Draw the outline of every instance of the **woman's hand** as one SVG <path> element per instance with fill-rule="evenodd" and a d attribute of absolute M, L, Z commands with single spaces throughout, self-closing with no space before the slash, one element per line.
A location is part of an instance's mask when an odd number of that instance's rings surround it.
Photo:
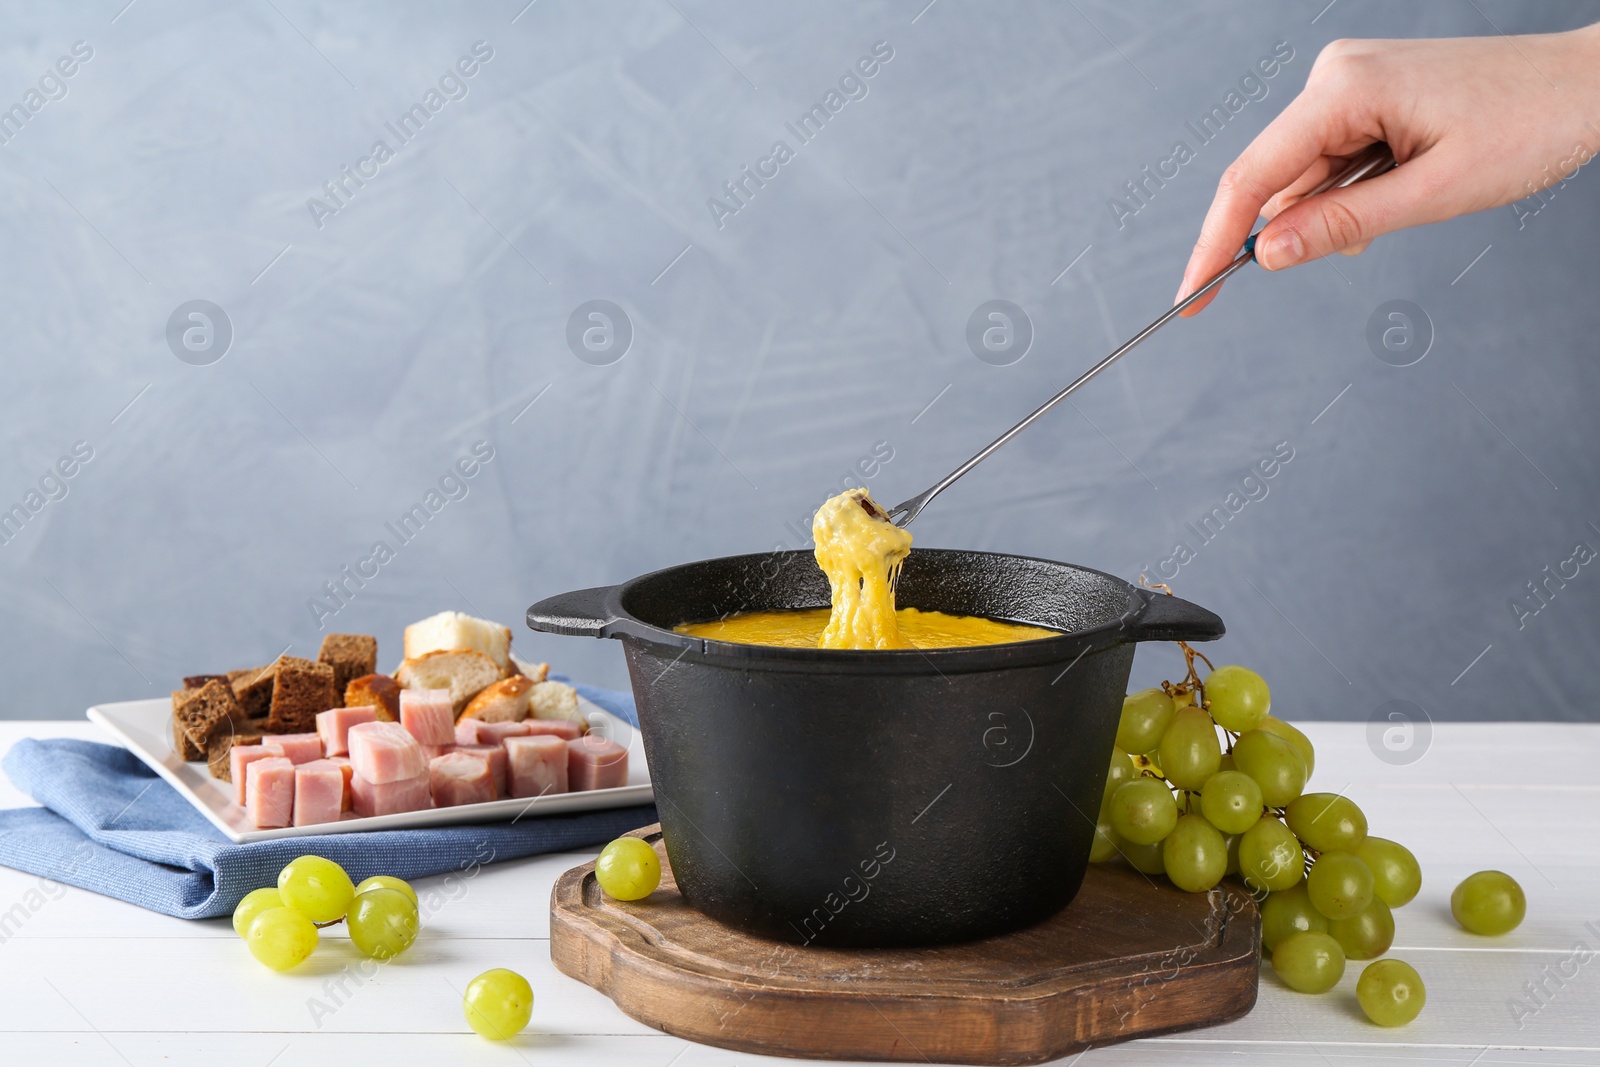
<path fill-rule="evenodd" d="M 1561 34 L 1425 40 L 1339 40 L 1321 50 L 1304 89 L 1224 173 L 1180 285 L 1178 301 L 1228 264 L 1237 254 L 1259 214 L 1271 219 L 1256 244 L 1257 260 L 1274 271 L 1336 252 L 1359 254 L 1377 235 L 1508 204 L 1566 178 L 1600 151 L 1600 25 Z M 1384 175 L 1304 201 L 1300 198 L 1363 147 L 1377 141 L 1388 142 L 1400 166 Z M 1184 313 L 1194 315 L 1216 296 L 1215 290 Z"/>

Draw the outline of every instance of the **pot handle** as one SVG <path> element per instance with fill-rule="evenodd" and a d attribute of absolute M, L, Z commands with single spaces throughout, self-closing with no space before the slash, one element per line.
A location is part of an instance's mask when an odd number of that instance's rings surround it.
<path fill-rule="evenodd" d="M 571 591 L 544 599 L 529 608 L 526 617 L 527 625 L 534 630 L 564 635 L 600 638 L 614 636 L 613 626 L 620 621 L 607 605 L 617 590 L 617 586 L 603 586 Z"/>
<path fill-rule="evenodd" d="M 1144 601 L 1143 609 L 1137 612 L 1129 624 L 1133 641 L 1205 641 L 1218 639 L 1226 633 L 1223 621 L 1214 613 L 1189 601 L 1158 591 L 1136 587 L 1135 591 Z"/>

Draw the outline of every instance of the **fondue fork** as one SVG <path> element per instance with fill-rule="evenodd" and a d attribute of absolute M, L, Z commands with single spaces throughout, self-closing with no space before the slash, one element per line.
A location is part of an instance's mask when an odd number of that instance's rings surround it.
<path fill-rule="evenodd" d="M 1254 259 L 1259 229 L 1245 241 L 1241 251 L 1232 262 L 1184 299 L 1176 304 L 1017 423 L 930 488 L 888 510 L 881 516 L 901 527 L 908 526 L 936 496 L 1061 401 L 1065 399 L 1198 300 L 1219 286 L 1223 281 Z M 1381 174 L 1397 165 L 1388 144 L 1377 142 L 1354 156 L 1348 165 L 1306 193 L 1307 198 Z"/>

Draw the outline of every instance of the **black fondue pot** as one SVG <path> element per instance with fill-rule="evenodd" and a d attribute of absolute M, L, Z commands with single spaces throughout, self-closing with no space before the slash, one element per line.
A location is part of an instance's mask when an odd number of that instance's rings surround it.
<path fill-rule="evenodd" d="M 1070 902 L 1083 879 L 1136 641 L 1216 639 L 1225 631 L 1220 617 L 1187 601 L 1137 588 L 1108 574 L 1063 563 L 996 553 L 918 549 L 906 560 L 897 585 L 898 605 L 1028 623 L 1061 631 L 1061 635 L 1029 642 L 962 648 L 879 651 L 800 649 L 735 644 L 674 633 L 673 626 L 743 611 L 828 607 L 830 587 L 808 551 L 729 557 L 675 566 L 614 586 L 580 590 L 542 600 L 526 616 L 534 630 L 623 641 L 669 859 L 681 892 L 703 914 L 750 933 L 802 944 L 868 946 L 937 944 L 1004 933 L 1040 921 Z"/>

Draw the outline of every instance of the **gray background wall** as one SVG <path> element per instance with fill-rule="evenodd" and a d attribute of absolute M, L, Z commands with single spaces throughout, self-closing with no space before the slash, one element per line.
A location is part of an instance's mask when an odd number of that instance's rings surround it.
<path fill-rule="evenodd" d="M 382 537 L 398 552 L 326 625 L 379 634 L 389 661 L 409 620 L 451 606 L 516 623 L 522 651 L 597 684 L 626 684 L 618 647 L 528 634 L 518 620 L 533 599 L 695 558 L 801 543 L 791 529 L 881 440 L 894 454 L 870 484 L 886 504 L 918 491 L 1166 306 L 1219 173 L 1301 86 L 1320 46 L 1338 36 L 1488 34 L 1569 28 L 1600 17 L 1599 4 L 1310 2 L 737 4 L 708 1 L 431 5 L 110 0 L 89 5 L 8 5 L 0 35 L 0 103 L 9 108 L 80 40 L 94 53 L 0 150 L 1 505 L 16 504 L 77 441 L 94 455 L 1 551 L 0 717 L 78 717 L 89 703 L 164 694 L 181 675 L 315 652 L 320 630 L 307 601 Z M 1380 240 L 1366 255 L 1271 276 L 1252 268 L 1200 319 L 1174 325 L 951 491 L 916 524 L 918 543 L 1012 551 L 1080 562 L 1133 578 L 1187 540 L 1199 548 L 1173 585 L 1227 619 L 1221 658 L 1257 666 L 1287 717 L 1366 718 L 1388 700 L 1411 700 L 1435 718 L 1592 718 L 1600 577 L 1586 567 L 1520 628 L 1509 602 L 1583 541 L 1599 546 L 1595 249 L 1600 181 L 1583 172 L 1530 218 L 1506 209 Z M 479 40 L 494 57 L 319 228 L 306 202 L 357 160 Z M 1026 357 L 1005 367 L 979 361 L 964 340 L 968 315 L 994 297 L 1021 305 L 1035 333 Z M 1364 336 L 1374 309 L 1397 298 L 1423 307 L 1434 337 L 1422 362 L 1399 368 L 1376 359 Z M 223 359 L 200 367 L 178 360 L 164 336 L 173 309 L 196 298 L 224 308 L 235 335 Z M 568 316 L 591 298 L 625 307 L 635 336 L 621 361 L 593 367 L 567 348 Z M 480 440 L 495 458 L 406 545 L 385 531 Z M 809 145 L 785 130 L 880 40 L 894 55 Z M 1294 56 L 1208 145 L 1185 130 L 1281 40 Z M 1294 456 L 1208 544 L 1187 532 L 1281 441 Z M 720 229 L 705 202 L 782 138 L 795 156 Z M 1108 201 L 1182 138 L 1195 157 L 1119 227 Z M 1174 651 L 1141 652 L 1136 684 L 1172 673 Z"/>

